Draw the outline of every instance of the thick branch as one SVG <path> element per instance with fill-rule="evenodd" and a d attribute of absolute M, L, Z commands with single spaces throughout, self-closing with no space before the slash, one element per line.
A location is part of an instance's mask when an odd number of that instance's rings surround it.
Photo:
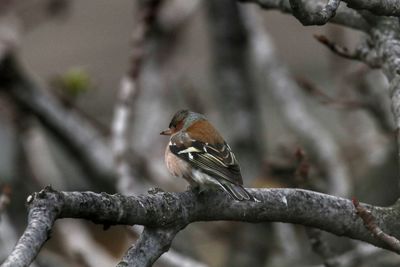
<path fill-rule="evenodd" d="M 297 0 L 289 0 L 294 16 L 304 25 L 323 25 L 327 23 L 332 17 L 334 17 L 339 6 L 341 0 L 329 0 L 327 4 L 323 7 L 312 5 L 311 1 Z M 313 7 L 318 9 L 316 10 L 312 10 Z"/>
<path fill-rule="evenodd" d="M 400 16 L 400 2 L 397 0 L 371 0 L 367 1 L 363 0 L 341 0 L 346 3 L 347 3 L 348 9 L 359 10 L 367 10 L 376 15 L 393 16 Z M 313 3 L 307 3 L 307 12 L 310 13 L 309 9 L 310 10 L 320 10 L 311 14 L 303 14 L 303 17 L 307 17 L 309 21 L 315 20 L 315 22 L 321 22 L 324 17 L 329 19 L 329 15 L 332 11 L 337 3 L 336 1 L 328 0 L 328 5 L 326 0 L 323 1 L 307 1 Z M 297 0 L 241 0 L 248 2 L 254 2 L 258 4 L 263 8 L 272 8 L 285 9 L 284 12 L 288 12 L 290 9 L 289 1 L 292 2 L 300 2 L 300 4 L 304 4 L 305 1 Z M 343 24 L 347 25 L 346 22 L 341 20 L 338 24 Z M 310 25 L 309 23 L 304 25 Z M 318 25 L 318 23 L 314 23 Z M 304 7 L 301 8 L 305 9 Z"/>
<path fill-rule="evenodd" d="M 10 266 L 27 266 L 34 260 L 42 246 L 48 239 L 55 220 L 59 213 L 59 207 L 51 205 L 49 206 L 45 203 L 55 197 L 54 195 L 44 201 L 30 210 L 28 217 L 28 225 L 23 235 L 20 239 L 12 252 L 2 265 L 2 267 Z M 44 191 L 34 196 L 38 199 L 48 196 Z M 29 196 L 28 201 L 33 201 L 33 197 Z"/>
<path fill-rule="evenodd" d="M 349 27 L 355 29 L 363 31 L 369 31 L 369 26 L 366 20 L 356 11 L 350 8 L 346 7 L 342 2 L 336 10 L 336 15 L 329 20 L 329 22 Z M 281 11 L 281 12 L 294 14 L 289 0 L 238 0 L 244 2 L 251 2 L 259 4 L 263 9 L 276 9 Z M 322 10 L 320 7 L 326 5 L 326 1 L 307 1 L 310 3 L 307 3 L 308 10 Z M 328 18 L 331 12 L 327 12 L 321 17 L 321 13 L 317 13 L 317 17 Z M 315 12 L 311 19 L 315 19 Z M 320 18 L 318 26 L 322 21 Z"/>
<path fill-rule="evenodd" d="M 119 267 L 129 266 L 134 267 L 142 267 L 144 266 L 149 267 L 164 253 L 168 251 L 175 236 L 181 228 L 179 227 L 169 228 L 165 229 L 161 228 L 157 228 L 145 227 L 138 241 L 134 245 L 130 247 L 120 263 L 116 266 Z"/>
<path fill-rule="evenodd" d="M 371 31 L 371 41 L 377 52 L 377 56 L 380 60 L 382 64 L 382 69 L 390 84 L 389 88 L 389 93 L 391 100 L 391 106 L 398 135 L 397 137 L 398 143 L 398 151 L 400 151 L 400 137 L 399 133 L 400 125 L 400 70 L 400 33 L 399 35 L 400 27 L 397 18 L 377 18 L 375 27 Z"/>
<path fill-rule="evenodd" d="M 400 14 L 400 1 L 396 0 L 367 0 L 369 1 L 361 0 L 342 0 L 347 3 L 348 7 L 358 10 L 368 10 L 374 14 L 378 15 L 389 16 L 399 16 Z"/>
<path fill-rule="evenodd" d="M 109 195 L 104 193 L 100 194 L 89 192 L 59 192 L 48 188 L 29 197 L 29 219 L 27 229 L 8 258 L 1 266 L 26 266 L 35 258 L 44 242 L 48 239 L 51 228 L 55 219 L 60 218 L 82 218 L 107 226 L 118 224 L 132 225 L 139 224 L 155 228 L 162 228 L 186 225 L 191 222 L 202 221 L 231 220 L 249 222 L 258 222 L 277 221 L 300 224 L 321 229 L 340 236 L 345 236 L 364 241 L 391 250 L 387 244 L 373 237 L 356 214 L 351 201 L 341 198 L 305 190 L 293 189 L 248 189 L 261 202 L 238 202 L 226 197 L 224 193 L 219 191 L 205 192 L 199 196 L 190 191 L 179 193 L 161 193 L 136 196 Z M 398 216 L 399 212 L 397 206 L 382 208 L 363 204 L 375 217 L 377 222 L 385 232 L 397 238 L 400 236 Z"/>

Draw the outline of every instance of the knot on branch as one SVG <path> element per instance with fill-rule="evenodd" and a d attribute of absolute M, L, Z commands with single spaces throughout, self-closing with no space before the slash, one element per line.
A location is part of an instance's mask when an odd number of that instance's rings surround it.
<path fill-rule="evenodd" d="M 330 19 L 334 17 L 339 6 L 341 0 L 329 0 L 325 6 L 317 6 L 316 8 L 308 2 L 303 0 L 289 0 L 291 8 L 292 8 L 293 14 L 304 26 L 315 25 L 323 25 L 327 23 Z"/>
<path fill-rule="evenodd" d="M 38 209 L 42 210 L 45 209 L 49 211 L 49 212 L 52 211 L 56 213 L 54 217 L 58 216 L 60 212 L 62 209 L 62 203 L 63 205 L 62 197 L 61 193 L 55 190 L 49 185 L 45 187 L 45 188 L 38 192 L 34 192 L 34 193 L 28 196 L 26 202 L 30 210 L 30 211 Z"/>

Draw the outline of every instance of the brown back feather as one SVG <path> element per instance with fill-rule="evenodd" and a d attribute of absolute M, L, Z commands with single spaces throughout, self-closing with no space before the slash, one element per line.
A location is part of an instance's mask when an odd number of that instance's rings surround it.
<path fill-rule="evenodd" d="M 186 130 L 190 137 L 201 142 L 215 145 L 216 144 L 223 144 L 224 140 L 219 133 L 212 125 L 212 124 L 205 120 L 201 120 L 194 123 Z"/>

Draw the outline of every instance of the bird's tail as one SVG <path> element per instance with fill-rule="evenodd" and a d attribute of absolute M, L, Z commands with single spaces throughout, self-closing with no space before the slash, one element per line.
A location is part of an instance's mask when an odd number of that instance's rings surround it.
<path fill-rule="evenodd" d="M 233 199 L 240 201 L 251 201 L 258 202 L 243 186 L 230 183 L 226 183 L 220 182 L 220 184 L 224 191 L 228 193 Z"/>

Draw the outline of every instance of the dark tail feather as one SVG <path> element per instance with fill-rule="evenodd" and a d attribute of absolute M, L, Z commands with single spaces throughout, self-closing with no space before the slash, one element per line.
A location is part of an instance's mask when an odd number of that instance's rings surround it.
<path fill-rule="evenodd" d="M 255 198 L 246 190 L 240 185 L 237 185 L 229 183 L 220 183 L 221 186 L 224 190 L 226 192 L 234 199 L 240 201 L 244 201 L 244 200 L 257 202 Z"/>

